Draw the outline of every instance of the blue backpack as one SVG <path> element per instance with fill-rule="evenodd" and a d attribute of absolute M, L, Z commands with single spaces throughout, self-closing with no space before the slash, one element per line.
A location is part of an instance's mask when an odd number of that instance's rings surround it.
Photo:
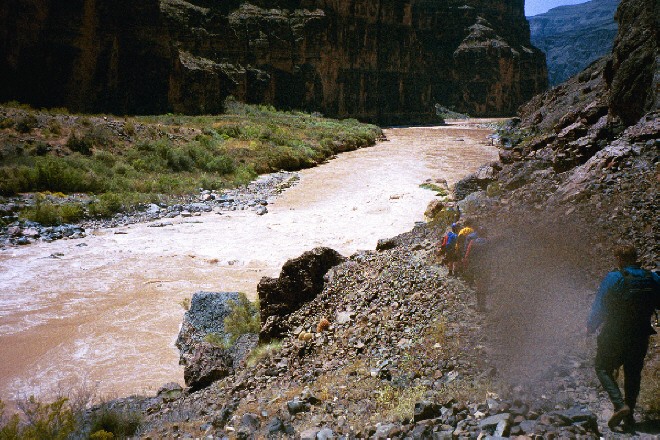
<path fill-rule="evenodd" d="M 648 328 L 650 319 L 658 307 L 660 307 L 660 287 L 654 278 L 651 272 L 645 270 L 643 275 L 639 276 L 633 274 L 624 269 L 620 271 L 622 278 L 616 288 L 617 294 L 610 297 L 606 307 L 611 311 L 613 320 L 617 323 L 619 328 L 637 329 Z"/>

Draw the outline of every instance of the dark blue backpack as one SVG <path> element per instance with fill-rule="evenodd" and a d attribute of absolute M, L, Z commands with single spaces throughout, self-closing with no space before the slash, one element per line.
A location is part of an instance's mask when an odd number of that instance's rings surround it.
<path fill-rule="evenodd" d="M 649 329 L 650 319 L 654 312 L 660 305 L 660 287 L 650 271 L 644 271 L 644 275 L 636 276 L 624 269 L 621 270 L 622 278 L 616 287 L 616 294 L 609 297 L 607 303 L 607 307 L 610 312 L 610 316 L 620 330 L 644 331 Z"/>

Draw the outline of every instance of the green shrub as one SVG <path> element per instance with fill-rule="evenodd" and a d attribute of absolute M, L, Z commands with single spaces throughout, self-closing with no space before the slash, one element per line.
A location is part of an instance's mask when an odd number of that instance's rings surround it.
<path fill-rule="evenodd" d="M 95 432 L 90 435 L 89 439 L 92 440 L 113 440 L 115 437 L 113 433 L 105 431 L 106 430 L 101 430 Z"/>
<path fill-rule="evenodd" d="M 203 168 L 209 171 L 217 173 L 223 175 L 231 173 L 235 170 L 235 165 L 233 159 L 225 155 L 216 155 L 218 156 L 212 157 L 210 161 L 204 164 Z"/>
<path fill-rule="evenodd" d="M 56 119 L 50 119 L 47 125 L 48 130 L 54 135 L 58 135 L 58 136 L 62 134 L 62 126 L 60 122 Z"/>
<path fill-rule="evenodd" d="M 44 142 L 38 141 L 37 142 L 33 144 L 33 154 L 39 156 L 43 156 L 45 155 L 52 149 L 50 145 Z"/>
<path fill-rule="evenodd" d="M 15 127 L 16 130 L 21 133 L 28 133 L 38 126 L 38 121 L 36 117 L 32 114 L 28 114 L 23 117 L 17 120 Z"/>
<path fill-rule="evenodd" d="M 66 440 L 71 434 L 75 432 L 77 426 L 74 414 L 70 407 L 66 398 L 61 398 L 49 404 L 45 404 L 38 401 L 32 396 L 24 402 L 20 402 L 19 406 L 25 415 L 26 421 L 24 425 L 16 424 L 16 419 L 12 418 L 9 424 L 0 429 L 0 433 L 4 433 L 4 428 L 9 427 L 9 436 L 0 438 L 34 439 L 35 440 L 47 439 L 51 440 Z M 10 436 L 14 433 L 18 435 L 15 437 Z"/>
<path fill-rule="evenodd" d="M 249 165 L 241 164 L 236 169 L 234 172 L 234 177 L 233 182 L 235 185 L 239 185 L 248 183 L 258 176 L 253 167 Z"/>
<path fill-rule="evenodd" d="M 209 343 L 217 347 L 227 349 L 231 348 L 232 344 L 228 341 L 226 337 L 218 333 L 210 333 L 204 336 L 204 341 Z"/>
<path fill-rule="evenodd" d="M 110 168 L 114 166 L 117 161 L 117 156 L 106 150 L 99 150 L 94 152 L 93 157 L 95 160 L 101 163 Z"/>
<path fill-rule="evenodd" d="M 233 345 L 240 336 L 247 333 L 259 333 L 260 329 L 260 318 L 258 306 L 249 301 L 247 297 L 244 293 L 239 293 L 239 297 L 238 301 L 229 300 L 228 304 L 231 310 L 229 314 L 224 320 L 224 330 L 228 338 L 229 344 Z"/>
<path fill-rule="evenodd" d="M 124 131 L 126 135 L 130 136 L 134 136 L 136 133 L 136 129 L 135 124 L 131 121 L 127 121 L 124 125 Z"/>
<path fill-rule="evenodd" d="M 443 197 L 448 195 L 447 190 L 444 188 L 438 185 L 431 183 L 425 183 L 420 185 L 420 188 L 425 189 L 427 189 L 436 192 L 436 195 L 439 196 Z"/>
<path fill-rule="evenodd" d="M 21 216 L 32 221 L 37 222 L 43 225 L 56 225 L 61 223 L 61 218 L 60 211 L 57 206 L 45 200 L 44 196 L 39 193 L 36 197 L 36 201 L 34 207 L 27 208 L 21 211 Z"/>
<path fill-rule="evenodd" d="M 13 119 L 9 118 L 3 118 L 1 119 L 0 120 L 0 129 L 12 128 L 15 124 Z"/>
<path fill-rule="evenodd" d="M 67 139 L 66 145 L 71 151 L 80 153 L 84 155 L 90 155 L 92 151 L 93 145 L 92 139 L 85 136 L 80 137 L 74 133 Z"/>
<path fill-rule="evenodd" d="M 458 211 L 450 209 L 444 209 L 434 216 L 429 223 L 435 227 L 439 228 L 443 230 L 445 229 L 454 222 L 455 222 L 459 219 L 460 215 Z"/>
<path fill-rule="evenodd" d="M 5 440 L 18 440 L 22 437 L 19 436 L 20 432 L 20 419 L 17 413 L 9 417 L 5 415 L 5 406 L 4 402 L 0 399 L 0 439 Z"/>
<path fill-rule="evenodd" d="M 29 220 L 37 222 L 43 225 L 56 225 L 64 223 L 74 223 L 79 221 L 84 218 L 85 214 L 82 204 L 76 203 L 67 203 L 59 205 L 46 200 L 41 193 L 36 196 L 36 201 L 33 207 L 24 208 L 21 212 L 21 216 Z"/>
<path fill-rule="evenodd" d="M 96 200 L 89 204 L 89 212 L 92 217 L 108 217 L 120 211 L 123 206 L 123 201 L 119 194 L 113 193 L 104 193 Z"/>
<path fill-rule="evenodd" d="M 30 190 L 53 191 L 57 191 L 66 193 L 75 192 L 93 192 L 100 189 L 100 183 L 95 175 L 85 168 L 86 162 L 78 160 L 74 157 L 60 158 L 47 157 L 41 158 L 35 159 L 34 178 Z"/>
<path fill-rule="evenodd" d="M 10 167 L 8 166 L 0 168 L 0 194 L 8 196 L 27 191 L 31 188 L 31 183 L 33 180 L 33 169 L 27 166 L 20 165 L 22 166 Z"/>
<path fill-rule="evenodd" d="M 59 207 L 61 221 L 64 223 L 75 223 L 81 221 L 85 216 L 85 211 L 82 205 L 77 203 L 65 203 Z"/>
<path fill-rule="evenodd" d="M 105 405 L 92 414 L 91 421 L 91 433 L 97 433 L 104 431 L 115 436 L 110 438 L 126 438 L 134 435 L 139 428 L 142 422 L 142 417 L 139 412 L 113 408 Z M 109 438 L 107 436 L 96 438 Z"/>
<path fill-rule="evenodd" d="M 502 190 L 500 184 L 497 182 L 493 182 L 487 185 L 486 194 L 489 197 L 494 197 L 498 196 L 502 194 Z"/>

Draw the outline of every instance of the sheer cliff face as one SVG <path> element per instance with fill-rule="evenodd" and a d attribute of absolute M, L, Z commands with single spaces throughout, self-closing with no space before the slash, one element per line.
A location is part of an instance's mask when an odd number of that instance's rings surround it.
<path fill-rule="evenodd" d="M 622 0 L 615 16 L 619 24 L 619 31 L 616 37 L 611 57 L 608 61 L 604 76 L 610 92 L 609 100 L 610 114 L 622 120 L 625 125 L 632 125 L 647 112 L 660 110 L 660 72 L 658 62 L 658 51 L 660 42 L 658 4 L 656 0 Z"/>
<path fill-rule="evenodd" d="M 149 113 L 169 111 L 191 113 L 220 111 L 223 98 L 231 94 L 244 101 L 270 103 L 276 106 L 318 111 L 330 116 L 353 117 L 385 123 L 431 120 L 436 102 L 473 115 L 504 115 L 514 113 L 518 106 L 546 87 L 547 77 L 544 55 L 529 44 L 529 28 L 523 13 L 523 0 L 279 0 L 263 0 L 250 3 L 185 0 L 71 0 L 63 3 L 50 0 L 10 0 L 0 7 L 0 76 L 0 100 L 16 99 L 42 106 L 66 106 L 74 110 Z"/>
<path fill-rule="evenodd" d="M 581 71 L 594 61 L 610 52 L 617 32 L 617 26 L 614 15 L 620 0 L 594 0 L 576 5 L 567 5 L 552 9 L 546 13 L 535 16 L 529 18 L 532 43 L 547 54 L 547 58 L 550 86 L 556 86 Z"/>

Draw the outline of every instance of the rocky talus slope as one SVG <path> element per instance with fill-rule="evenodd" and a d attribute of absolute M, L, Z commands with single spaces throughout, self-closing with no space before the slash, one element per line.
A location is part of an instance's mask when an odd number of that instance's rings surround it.
<path fill-rule="evenodd" d="M 476 311 L 474 291 L 460 279 L 446 276 L 446 270 L 434 259 L 440 229 L 424 225 L 393 239 L 393 248 L 382 251 L 366 251 L 354 255 L 328 272 L 322 293 L 288 317 L 289 330 L 284 336 L 280 346 L 255 364 L 243 364 L 227 377 L 200 391 L 171 400 L 165 389 L 161 395 L 143 403 L 149 427 L 143 438 L 183 438 L 202 435 L 211 438 L 435 438 L 524 435 L 531 436 L 597 438 L 597 418 L 584 404 L 589 399 L 561 400 L 562 393 L 532 395 L 522 381 L 516 390 L 502 384 L 488 354 L 485 316 Z M 547 379 L 536 382 L 536 387 L 549 389 L 549 383 L 567 393 L 580 388 L 582 362 L 574 360 L 579 368 L 571 371 L 548 365 L 544 371 Z M 318 325 L 325 319 L 329 320 L 329 326 Z"/>
<path fill-rule="evenodd" d="M 617 31 L 617 26 L 614 16 L 620 0 L 592 0 L 582 4 L 561 6 L 539 15 L 528 17 L 530 27 L 532 43 L 546 54 L 547 58 L 549 84 L 553 87 L 562 83 L 581 71 L 594 61 L 610 53 Z"/>
<path fill-rule="evenodd" d="M 11 0 L 0 5 L 0 100 L 17 100 L 37 106 L 66 107 L 73 111 L 153 114 L 158 113 L 220 113 L 225 96 L 233 95 L 241 101 L 322 112 L 328 116 L 353 117 L 385 123 L 433 120 L 436 103 L 475 115 L 507 115 L 548 85 L 544 55 L 529 43 L 529 27 L 523 12 L 523 0 L 445 0 L 434 2 L 414 0 L 354 2 L 350 0 L 322 1 L 272 0 L 247 3 L 200 0 L 156 0 L 140 1 L 79 0 L 71 2 Z"/>

